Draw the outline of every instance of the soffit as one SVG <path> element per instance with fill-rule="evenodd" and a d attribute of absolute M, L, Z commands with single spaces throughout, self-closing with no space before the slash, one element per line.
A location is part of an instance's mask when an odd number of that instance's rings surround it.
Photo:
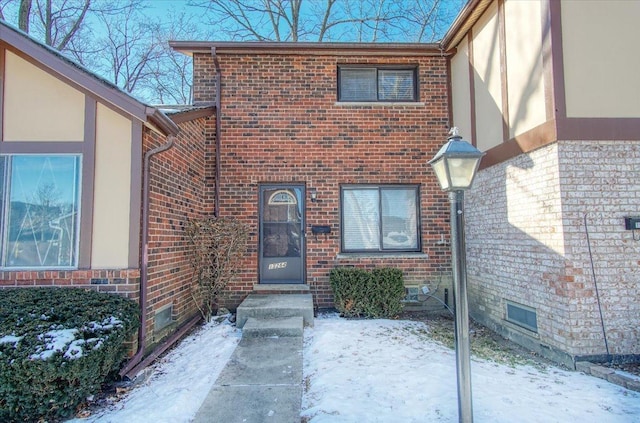
<path fill-rule="evenodd" d="M 456 47 L 462 39 L 471 29 L 494 0 L 470 0 L 461 11 L 443 38 L 440 44 L 444 51 L 448 51 Z"/>

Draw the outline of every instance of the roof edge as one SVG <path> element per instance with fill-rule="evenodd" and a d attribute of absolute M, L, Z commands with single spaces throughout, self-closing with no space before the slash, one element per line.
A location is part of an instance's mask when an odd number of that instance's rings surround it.
<path fill-rule="evenodd" d="M 159 110 L 147 105 L 121 89 L 111 82 L 89 70 L 56 50 L 42 43 L 26 33 L 0 20 L 0 40 L 11 48 L 21 52 L 32 60 L 38 63 L 50 73 L 61 79 L 69 81 L 82 89 L 86 95 L 94 96 L 102 101 L 112 106 L 133 118 L 156 127 L 166 135 L 176 135 L 179 131 L 178 126 Z"/>
<path fill-rule="evenodd" d="M 216 54 L 251 53 L 267 53 L 289 55 L 311 55 L 316 54 L 351 55 L 355 54 L 362 55 L 387 55 L 392 56 L 399 55 L 430 56 L 442 54 L 439 43 L 338 43 L 334 42 L 328 43 L 302 42 L 229 42 L 207 41 L 169 41 L 170 48 L 187 55 L 192 55 L 196 53 L 211 53 L 212 48 L 216 48 Z"/>
<path fill-rule="evenodd" d="M 444 51 L 448 51 L 457 46 L 462 38 L 477 21 L 487 8 L 494 0 L 468 0 L 468 1 L 451 25 L 449 29 L 440 42 L 440 46 Z"/>
<path fill-rule="evenodd" d="M 192 108 L 187 110 L 179 111 L 175 113 L 168 114 L 169 119 L 171 119 L 175 124 L 179 124 L 192 121 L 199 118 L 208 117 L 215 115 L 216 110 L 215 106 L 209 106 L 205 107 Z"/>
<path fill-rule="evenodd" d="M 146 115 L 149 121 L 154 125 L 167 136 L 173 135 L 174 136 L 178 134 L 180 130 L 176 123 L 159 110 L 153 107 L 146 107 Z"/>

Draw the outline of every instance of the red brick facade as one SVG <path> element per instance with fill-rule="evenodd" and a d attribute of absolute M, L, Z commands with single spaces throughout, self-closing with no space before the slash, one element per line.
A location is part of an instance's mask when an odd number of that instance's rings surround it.
<path fill-rule="evenodd" d="M 168 150 L 152 156 L 150 170 L 149 211 L 149 248 L 148 252 L 147 323 L 148 343 L 157 342 L 164 332 L 158 334 L 154 333 L 154 315 L 158 311 L 172 304 L 172 319 L 179 326 L 198 312 L 190 292 L 192 270 L 189 263 L 189 244 L 185 234 L 186 223 L 189 219 L 207 216 L 207 210 L 213 210 L 205 204 L 208 196 L 205 184 L 205 139 L 203 129 L 209 120 L 215 124 L 215 118 L 204 117 L 178 124 L 181 132 L 175 137 L 173 146 Z M 167 143 L 167 139 L 146 129 L 143 138 L 143 152 Z"/>
<path fill-rule="evenodd" d="M 38 271 L 34 270 L 6 271 L 0 272 L 0 287 L 75 287 L 96 290 L 102 292 L 117 293 L 136 300 L 139 295 L 139 287 L 140 273 L 139 269 L 109 270 L 92 269 L 90 270 L 48 270 Z"/>
<path fill-rule="evenodd" d="M 337 266 L 351 265 L 368 267 L 393 266 L 404 270 L 405 283 L 415 285 L 433 282 L 449 271 L 449 248 L 441 242 L 442 235 L 448 236 L 448 203 L 427 162 L 447 139 L 448 121 L 446 58 L 439 56 L 381 54 L 356 56 L 339 53 L 314 54 L 294 53 L 280 54 L 266 51 L 262 52 L 218 54 L 222 80 L 221 111 L 220 216 L 235 216 L 251 226 L 251 234 L 241 276 L 230 287 L 229 306 L 234 307 L 258 284 L 258 205 L 259 185 L 266 183 L 298 183 L 317 190 L 318 202 L 311 202 L 307 193 L 306 206 L 306 282 L 310 286 L 317 307 L 329 307 L 334 304 L 328 278 L 330 270 Z M 383 184 L 420 184 L 420 206 L 422 253 L 386 254 L 345 254 L 340 252 L 340 184 Z M 418 68 L 419 101 L 414 103 L 337 103 L 337 68 L 342 64 L 410 65 Z M 196 104 L 215 101 L 215 67 L 211 54 L 194 54 L 194 91 Z M 331 235 L 311 236 L 310 225 L 331 225 Z"/>

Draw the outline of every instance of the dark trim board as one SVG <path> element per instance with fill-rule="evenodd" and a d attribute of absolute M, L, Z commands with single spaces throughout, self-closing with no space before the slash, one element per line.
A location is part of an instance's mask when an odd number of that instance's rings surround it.
<path fill-rule="evenodd" d="M 85 96 L 85 117 L 82 168 L 81 212 L 78 267 L 80 269 L 91 269 L 92 244 L 93 224 L 93 203 L 94 197 L 96 133 L 96 123 L 97 101 L 88 96 Z"/>

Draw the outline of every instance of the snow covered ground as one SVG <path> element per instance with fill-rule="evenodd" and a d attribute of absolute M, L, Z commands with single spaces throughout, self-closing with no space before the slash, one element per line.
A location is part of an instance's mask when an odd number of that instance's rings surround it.
<path fill-rule="evenodd" d="M 314 423 L 337 422 L 457 422 L 457 395 L 454 351 L 428 339 L 428 325 L 411 321 L 373 320 L 344 320 L 333 314 L 316 318 L 315 327 L 305 329 L 304 354 L 305 389 L 302 416 Z M 524 422 L 640 422 L 640 394 L 593 377 L 552 367 L 542 371 L 530 366 L 513 367 L 479 359 L 471 359 L 474 419 L 477 423 Z M 154 374 L 148 382 L 130 392 L 127 397 L 111 408 L 86 419 L 75 419 L 73 423 L 94 422 L 190 422 L 240 339 L 240 331 L 228 323 L 212 323 L 189 337 L 154 366 Z"/>

